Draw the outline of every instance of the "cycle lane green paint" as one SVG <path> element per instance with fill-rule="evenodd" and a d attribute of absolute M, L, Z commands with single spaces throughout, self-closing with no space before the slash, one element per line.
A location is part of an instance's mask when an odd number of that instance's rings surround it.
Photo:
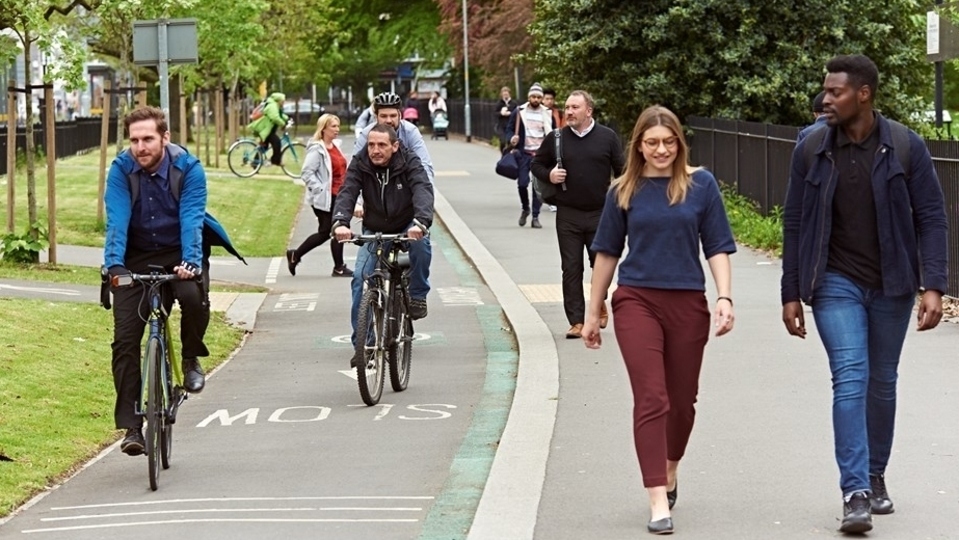
<path fill-rule="evenodd" d="M 486 376 L 483 389 L 466 435 L 453 459 L 448 478 L 425 520 L 419 540 L 453 540 L 466 538 L 485 486 L 501 436 L 506 424 L 516 385 L 518 354 L 513 334 L 507 330 L 510 326 L 500 306 L 484 304 L 476 307 L 475 312 L 483 335 L 487 358 Z M 481 278 L 444 226 L 438 227 L 434 226 L 431 232 L 434 247 L 438 247 L 456 272 L 462 285 L 466 287 L 485 287 Z"/>

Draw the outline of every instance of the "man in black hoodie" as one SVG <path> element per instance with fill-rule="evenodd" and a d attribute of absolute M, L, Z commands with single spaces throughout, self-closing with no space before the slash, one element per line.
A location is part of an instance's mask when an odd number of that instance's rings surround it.
<path fill-rule="evenodd" d="M 357 198 L 362 194 L 364 201 L 363 229 L 366 234 L 378 232 L 389 234 L 405 233 L 416 240 L 410 243 L 410 317 L 415 320 L 426 317 L 431 253 L 426 235 L 432 223 L 434 197 L 432 184 L 422 163 L 416 155 L 402 147 L 395 130 L 387 124 L 378 124 L 370 130 L 365 148 L 355 155 L 348 168 L 344 184 L 338 195 L 333 213 L 333 233 L 337 241 L 349 240 L 352 235 L 349 225 Z M 351 313 L 354 340 L 363 281 L 376 263 L 371 253 L 372 243 L 358 249 L 352 288 L 353 299 Z"/>
<path fill-rule="evenodd" d="M 583 251 L 585 247 L 591 269 L 596 255 L 590 249 L 604 206 L 606 193 L 613 178 L 622 174 L 625 162 L 620 139 L 614 131 L 595 122 L 593 118 L 593 99 L 586 91 L 576 90 L 571 93 L 565 104 L 566 126 L 549 134 L 533 158 L 531 171 L 538 179 L 560 185 L 554 200 L 558 208 L 556 216 L 556 229 L 561 259 L 564 308 L 570 327 L 566 334 L 569 339 L 580 338 L 586 310 L 583 287 Z M 608 313 L 604 302 L 600 325 L 604 329 L 608 321 Z M 555 137 L 560 134 L 561 164 L 557 160 Z"/>

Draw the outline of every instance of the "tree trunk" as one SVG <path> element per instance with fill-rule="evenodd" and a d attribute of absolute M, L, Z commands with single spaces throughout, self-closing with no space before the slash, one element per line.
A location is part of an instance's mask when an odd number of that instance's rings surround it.
<path fill-rule="evenodd" d="M 25 154 L 27 170 L 28 220 L 29 236 L 34 240 L 39 239 L 39 231 L 34 225 L 38 220 L 35 167 L 35 156 L 36 148 L 34 138 L 32 99 L 32 83 L 31 56 L 30 51 L 33 39 L 27 29 L 23 34 L 26 89 L 25 96 L 26 101 L 25 114 L 25 135 L 26 139 Z M 34 253 L 34 263 L 39 263 L 39 253 Z"/>

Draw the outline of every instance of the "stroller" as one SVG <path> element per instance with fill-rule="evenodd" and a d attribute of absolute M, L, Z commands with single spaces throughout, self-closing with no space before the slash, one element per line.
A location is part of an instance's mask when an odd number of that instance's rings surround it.
<path fill-rule="evenodd" d="M 438 109 L 432 114 L 432 125 L 433 129 L 431 138 L 435 140 L 441 137 L 448 140 L 448 130 L 449 122 L 446 110 Z"/>

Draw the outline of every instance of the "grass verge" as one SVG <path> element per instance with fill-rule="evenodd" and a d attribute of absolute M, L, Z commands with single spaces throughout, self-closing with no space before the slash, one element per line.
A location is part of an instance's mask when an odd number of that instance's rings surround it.
<path fill-rule="evenodd" d="M 0 517 L 7 515 L 35 494 L 62 479 L 120 437 L 113 423 L 114 392 L 111 371 L 112 314 L 93 304 L 0 298 L 0 347 L 4 351 L 0 356 L 0 454 L 13 461 L 0 460 Z M 223 313 L 213 313 L 205 341 L 212 355 L 202 363 L 209 370 L 223 362 L 239 344 L 244 331 L 227 324 Z M 178 326 L 179 312 L 175 312 L 173 323 Z"/>
<path fill-rule="evenodd" d="M 98 286 L 100 282 L 99 268 L 71 265 L 29 264 L 6 263 L 0 260 L 0 279 L 6 279 L 55 283 Z M 211 292 L 268 292 L 269 288 L 262 286 L 213 280 L 211 282 Z"/>
<path fill-rule="evenodd" d="M 768 215 L 764 215 L 760 212 L 758 204 L 745 196 L 738 194 L 733 186 L 724 183 L 720 183 L 726 210 L 730 225 L 737 242 L 765 252 L 780 258 L 782 250 L 782 208 L 776 205 Z"/>

